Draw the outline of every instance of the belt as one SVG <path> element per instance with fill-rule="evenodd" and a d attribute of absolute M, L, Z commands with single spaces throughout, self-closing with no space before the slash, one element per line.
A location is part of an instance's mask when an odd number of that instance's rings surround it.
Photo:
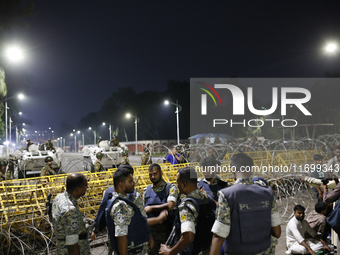
<path fill-rule="evenodd" d="M 86 233 L 82 233 L 77 236 L 79 236 L 79 240 L 82 240 L 87 239 L 88 234 Z M 61 239 L 57 238 L 58 241 L 65 241 L 65 237 L 64 239 Z"/>
<path fill-rule="evenodd" d="M 139 246 L 141 247 L 131 248 L 133 249 L 128 249 L 128 254 L 131 255 L 137 254 L 142 252 L 143 248 L 144 245 Z"/>

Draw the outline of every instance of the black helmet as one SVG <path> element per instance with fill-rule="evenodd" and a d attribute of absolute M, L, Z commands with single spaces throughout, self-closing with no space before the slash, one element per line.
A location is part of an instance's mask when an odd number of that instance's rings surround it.
<path fill-rule="evenodd" d="M 29 139 L 25 140 L 28 142 L 31 140 Z"/>
<path fill-rule="evenodd" d="M 143 151 L 145 152 L 149 152 L 149 149 L 146 147 L 144 147 Z"/>
<path fill-rule="evenodd" d="M 124 156 L 128 155 L 128 151 L 126 150 L 125 149 L 122 153 L 122 156 Z"/>
<path fill-rule="evenodd" d="M 51 141 L 51 139 L 48 139 L 48 141 Z"/>
<path fill-rule="evenodd" d="M 48 156 L 45 158 L 45 162 L 53 161 L 53 158 L 50 156 Z"/>

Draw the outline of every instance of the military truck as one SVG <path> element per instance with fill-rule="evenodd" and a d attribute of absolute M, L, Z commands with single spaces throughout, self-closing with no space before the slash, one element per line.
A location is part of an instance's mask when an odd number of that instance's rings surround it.
<path fill-rule="evenodd" d="M 110 142 L 106 140 L 99 142 L 99 146 L 94 145 L 90 145 L 84 146 L 83 150 L 82 150 L 84 158 L 84 169 L 88 171 L 92 171 L 92 173 L 94 168 L 94 164 L 97 160 L 96 155 L 98 152 L 102 152 L 104 155 L 101 162 L 106 169 L 111 168 L 115 168 L 119 166 L 123 157 L 122 155 L 123 151 L 128 151 L 128 149 L 125 145 L 121 144 L 118 146 L 110 146 Z"/>
<path fill-rule="evenodd" d="M 38 146 L 34 144 L 29 146 L 29 151 L 23 150 L 25 151 L 14 151 L 13 155 L 18 161 L 17 166 L 14 171 L 14 178 L 28 178 L 33 177 L 40 176 L 42 167 L 45 166 L 45 158 L 50 155 L 53 159 L 52 166 L 56 173 L 60 173 L 61 163 L 61 156 L 64 152 L 61 148 L 57 148 L 55 152 L 51 151 L 42 151 L 38 150 Z"/>

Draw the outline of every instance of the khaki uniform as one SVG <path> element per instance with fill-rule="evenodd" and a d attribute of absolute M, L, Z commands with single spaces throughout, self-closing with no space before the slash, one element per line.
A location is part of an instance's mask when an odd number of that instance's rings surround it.
<path fill-rule="evenodd" d="M 41 171 L 41 175 L 40 176 L 56 175 L 56 172 L 48 166 L 47 165 L 43 167 Z"/>
<path fill-rule="evenodd" d="M 96 161 L 94 164 L 94 171 L 97 172 L 105 171 L 105 169 L 101 162 L 97 160 Z"/>
<path fill-rule="evenodd" d="M 114 222 L 115 226 L 115 236 L 118 237 L 123 236 L 127 236 L 128 234 L 128 227 L 134 214 L 135 214 L 133 208 L 124 201 L 117 199 L 114 203 L 111 210 L 110 215 L 112 218 Z M 138 246 L 134 246 L 133 244 L 128 247 L 128 249 L 134 249 L 139 247 L 143 247 L 142 251 L 138 253 L 135 254 L 138 255 L 144 255 L 148 253 L 149 247 L 148 243 L 144 243 Z M 128 199 L 128 197 L 120 193 L 114 192 L 113 193 L 113 198 L 116 197 L 122 197 Z M 146 217 L 146 215 L 143 208 L 142 208 L 141 212 L 144 217 Z M 118 254 L 118 251 L 114 251 L 113 254 Z M 137 204 L 136 205 L 139 207 Z"/>
<path fill-rule="evenodd" d="M 81 255 L 91 255 L 90 246 L 87 238 L 84 239 L 80 236 L 87 235 L 87 230 L 85 224 L 85 219 L 82 213 L 80 212 L 78 204 L 76 199 L 66 191 L 63 192 L 57 195 L 53 202 L 52 207 L 52 217 L 54 229 L 54 232 L 57 238 L 56 249 L 56 255 L 67 255 L 68 251 L 66 245 L 73 245 L 78 243 Z"/>

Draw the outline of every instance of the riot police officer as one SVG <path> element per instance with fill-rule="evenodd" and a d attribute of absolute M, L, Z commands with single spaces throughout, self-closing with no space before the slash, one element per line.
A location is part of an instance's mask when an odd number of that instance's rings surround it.
<path fill-rule="evenodd" d="M 214 233 L 210 255 L 218 255 L 224 242 L 225 253 L 250 254 L 255 254 L 259 253 L 264 254 L 271 248 L 271 235 L 279 239 L 281 233 L 280 225 L 282 221 L 277 209 L 276 203 L 271 188 L 263 182 L 261 185 L 257 184 L 251 179 L 252 171 L 245 171 L 246 168 L 251 169 L 254 164 L 252 158 L 248 155 L 243 153 L 233 154 L 230 166 L 233 170 L 236 180 L 233 186 L 223 189 L 219 191 L 218 206 L 216 213 L 216 219 L 211 231 Z M 229 232 L 232 226 L 233 231 Z"/>

